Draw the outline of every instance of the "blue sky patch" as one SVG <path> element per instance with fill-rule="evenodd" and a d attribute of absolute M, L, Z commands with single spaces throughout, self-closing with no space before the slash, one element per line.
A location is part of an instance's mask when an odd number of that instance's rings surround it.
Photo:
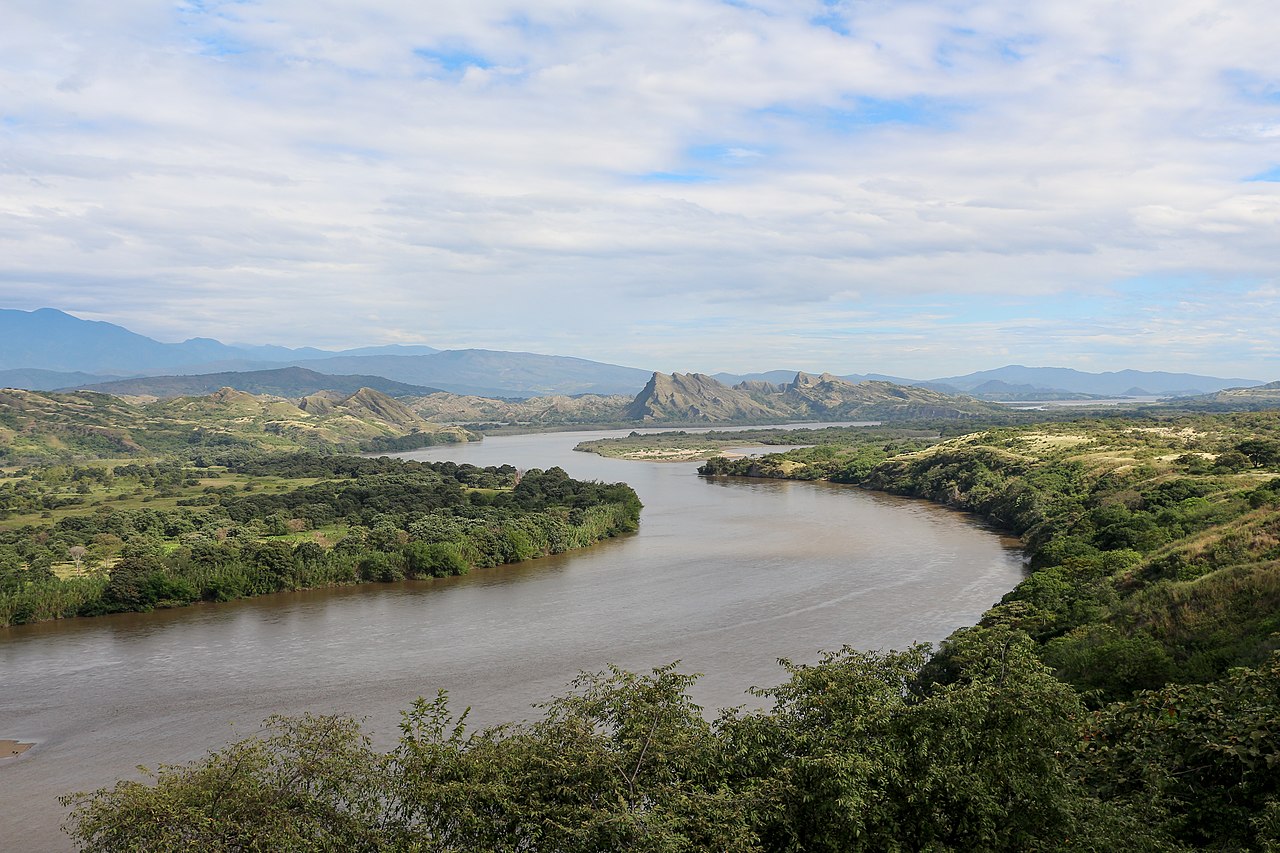
<path fill-rule="evenodd" d="M 1280 182 L 1280 164 L 1270 169 L 1252 176 L 1245 179 L 1248 182 Z"/>
<path fill-rule="evenodd" d="M 718 143 L 692 146 L 686 150 L 686 157 L 692 161 L 738 167 L 749 165 L 767 156 L 767 151 L 762 147 L 749 144 Z"/>
<path fill-rule="evenodd" d="M 659 183 L 692 184 L 707 183 L 716 180 L 713 176 L 698 172 L 653 171 L 634 176 L 636 179 L 644 183 Z"/>
<path fill-rule="evenodd" d="M 840 132 L 853 132 L 870 127 L 889 124 L 929 127 L 939 127 L 947 125 L 958 110 L 957 106 L 944 100 L 921 96 L 899 99 L 859 98 L 851 108 L 827 110 L 825 116 L 825 126 Z"/>
<path fill-rule="evenodd" d="M 461 73 L 471 66 L 483 69 L 492 67 L 493 63 L 483 56 L 474 52 L 460 48 L 443 48 L 435 49 L 419 48 L 412 51 L 415 55 L 439 65 L 445 71 L 451 73 Z"/>
<path fill-rule="evenodd" d="M 852 134 L 883 126 L 908 126 L 928 128 L 949 128 L 955 116 L 966 111 L 967 107 L 953 100 L 921 96 L 912 96 L 899 99 L 885 99 L 869 97 L 854 97 L 846 100 L 847 106 L 836 108 L 801 109 L 787 106 L 774 106 L 752 111 L 751 116 L 763 118 L 776 118 L 842 134 Z"/>
<path fill-rule="evenodd" d="M 239 55 L 247 52 L 250 48 L 246 44 L 223 33 L 218 33 L 209 35 L 197 37 L 193 40 L 200 46 L 200 53 L 207 56 L 222 57 Z"/>
<path fill-rule="evenodd" d="M 1228 85 L 1235 90 L 1236 94 L 1249 101 L 1256 103 L 1280 103 L 1280 81 L 1267 79 L 1256 73 L 1243 70 L 1229 70 L 1223 75 Z"/>
<path fill-rule="evenodd" d="M 849 36 L 851 32 L 848 19 L 840 10 L 842 5 L 840 0 L 822 0 L 823 11 L 809 19 L 811 24 L 815 26 L 828 29 L 842 36 Z"/>

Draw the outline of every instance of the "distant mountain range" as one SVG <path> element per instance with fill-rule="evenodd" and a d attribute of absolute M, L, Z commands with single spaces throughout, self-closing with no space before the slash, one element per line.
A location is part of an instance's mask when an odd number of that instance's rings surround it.
<path fill-rule="evenodd" d="M 513 399 L 560 395 L 635 395 L 651 379 L 652 371 L 569 357 L 475 349 L 441 351 L 427 346 L 376 346 L 331 352 L 314 348 L 229 345 L 205 337 L 177 343 L 162 343 L 110 323 L 83 320 L 52 308 L 28 312 L 0 308 L 0 385 L 39 390 L 93 386 L 107 390 L 106 383 L 143 376 L 157 377 L 159 385 L 114 386 L 111 392 L 171 397 L 173 393 L 196 393 L 224 385 L 283 396 L 300 396 L 317 382 L 350 390 L 350 379 L 395 395 L 421 393 L 407 388 L 440 389 L 454 394 Z M 1011 366 L 925 381 L 872 373 L 831 377 L 856 385 L 869 381 L 913 386 L 952 396 L 961 393 L 990 401 L 1086 399 L 1101 396 L 1190 396 L 1261 385 L 1263 380 L 1129 370 L 1093 374 L 1067 368 Z M 705 378 L 729 389 L 752 382 L 779 388 L 793 383 L 798 371 L 779 370 L 744 374 L 721 373 Z M 300 367 L 338 379 L 294 381 L 298 378 L 254 376 L 287 367 Z M 174 376 L 204 376 L 189 387 L 175 381 Z"/>
<path fill-rule="evenodd" d="M 972 393 L 980 386 L 991 381 L 1028 386 L 1040 391 L 1059 391 L 1116 397 L 1123 396 L 1176 396 L 1210 393 L 1230 387 L 1245 387 L 1263 384 L 1261 380 L 1213 377 L 1193 374 L 1129 370 L 1099 373 L 1089 373 L 1067 368 L 1010 366 L 958 376 L 940 378 L 923 383 L 932 386 L 948 386 L 961 392 Z"/>
<path fill-rule="evenodd" d="M 320 359 L 337 356 L 420 355 L 438 352 L 435 348 L 420 346 L 368 347 L 337 352 L 308 348 L 293 349 L 276 346 L 230 346 L 209 338 L 193 338 L 180 343 L 162 343 L 110 323 L 84 320 L 52 308 L 43 308 L 31 312 L 0 308 L 0 369 L 32 368 L 68 372 L 82 372 L 105 377 L 170 371 L 174 368 L 206 367 L 221 362 L 266 362 L 275 364 Z"/>
<path fill-rule="evenodd" d="M 711 377 L 723 384 L 733 386 L 745 382 L 766 382 L 780 386 L 790 383 L 800 371 L 795 369 L 789 370 L 775 370 L 759 373 L 738 374 L 722 373 L 711 374 Z M 920 384 L 919 380 L 874 373 L 869 374 L 854 374 L 840 375 L 838 378 L 855 383 L 870 381 L 881 381 L 901 385 L 913 385 Z"/>
<path fill-rule="evenodd" d="M 335 352 L 309 348 L 295 349 L 273 346 L 229 346 L 215 340 L 198 338 L 167 345 L 110 323 L 83 320 L 47 307 L 32 312 L 0 309 L 0 387 L 11 385 L 38 390 L 88 386 L 124 378 L 161 374 L 167 382 L 173 375 L 248 373 L 301 365 L 324 374 L 375 376 L 401 383 L 489 397 L 524 397 L 554 394 L 634 394 L 648 379 L 650 371 L 568 357 L 475 349 L 444 351 L 424 346 L 398 346 L 366 347 Z M 172 396 L 155 391 L 112 392 Z"/>
<path fill-rule="evenodd" d="M 352 394 L 363 388 L 372 389 L 392 397 L 421 396 L 436 393 L 441 389 L 398 382 L 374 375 L 334 375 L 324 374 L 302 367 L 293 366 L 266 370 L 185 375 L 141 377 L 94 384 L 75 384 L 74 388 L 122 396 L 166 398 L 211 394 L 225 387 L 252 394 L 296 398 L 304 397 L 323 391 Z"/>
<path fill-rule="evenodd" d="M 16 369 L 0 370 L 0 388 L 13 388 L 37 391 L 42 391 L 84 386 L 94 383 L 106 382 L 122 378 L 118 376 L 88 373 L 76 371 L 58 371 L 33 368 L 18 368 Z"/>
<path fill-rule="evenodd" d="M 308 366 L 325 372 L 370 373 L 403 382 L 428 385 L 459 394 L 493 397 L 526 397 L 559 394 L 634 394 L 648 378 L 650 371 L 575 358 L 528 353 L 468 349 L 443 351 L 432 355 L 337 357 L 308 362 Z"/>
<path fill-rule="evenodd" d="M 1211 393 L 1231 387 L 1247 387 L 1261 385 L 1263 380 L 1214 377 L 1194 374 L 1128 370 L 1100 373 L 1092 373 L 1066 368 L 1009 366 L 962 375 L 924 380 L 877 374 L 850 374 L 837 377 L 851 382 L 878 381 L 928 388 L 947 394 L 965 394 L 989 401 L 1030 400 L 1062 400 L 1135 396 L 1182 396 Z M 796 371 L 769 371 L 764 373 L 742 374 L 717 373 L 712 377 L 725 384 L 732 385 L 745 381 L 763 381 L 779 384 L 789 381 Z"/>

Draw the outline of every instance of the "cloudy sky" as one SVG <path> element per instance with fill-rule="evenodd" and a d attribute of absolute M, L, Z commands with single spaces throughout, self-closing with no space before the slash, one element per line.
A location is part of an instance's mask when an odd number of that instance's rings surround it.
<path fill-rule="evenodd" d="M 0 29 L 0 308 L 56 307 L 172 341 L 198 335 L 236 342 L 337 347 L 396 342 L 548 352 L 665 370 L 805 369 L 936 377 L 1013 363 L 1086 369 L 1171 369 L 1269 380 L 1280 377 L 1280 16 L 1274 0 L 841 0 L 627 0 L 456 0 L 200 2 L 196 0 L 4 0 Z"/>

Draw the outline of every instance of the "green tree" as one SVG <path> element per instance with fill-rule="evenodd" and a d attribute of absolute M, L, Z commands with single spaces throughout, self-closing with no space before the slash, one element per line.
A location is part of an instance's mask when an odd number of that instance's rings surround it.
<path fill-rule="evenodd" d="M 1243 455 L 1256 467 L 1267 467 L 1280 462 L 1280 441 L 1260 438 L 1251 438 L 1240 442 L 1235 446 L 1235 450 Z"/>
<path fill-rule="evenodd" d="M 346 717 L 306 716 L 296 719 L 275 717 L 268 720 L 261 735 L 241 741 L 188 766 L 162 766 L 149 784 L 124 780 L 112 788 L 66 796 L 61 801 L 72 808 L 66 829 L 82 851 L 194 850 L 223 851 L 374 851 L 390 849 L 393 840 L 385 814 L 387 783 L 384 758 L 372 750 L 358 725 Z"/>

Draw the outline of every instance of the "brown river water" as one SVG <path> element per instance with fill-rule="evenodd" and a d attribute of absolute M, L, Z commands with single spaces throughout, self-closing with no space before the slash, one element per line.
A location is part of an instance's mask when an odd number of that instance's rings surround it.
<path fill-rule="evenodd" d="M 26 754 L 0 762 L 0 851 L 67 851 L 57 795 L 139 777 L 136 766 L 184 762 L 255 731 L 270 713 L 345 712 L 365 718 L 380 747 L 392 745 L 400 713 L 417 697 L 447 689 L 457 710 L 472 706 L 472 723 L 525 719 L 537 713 L 530 705 L 561 692 L 576 673 L 611 664 L 641 670 L 679 660 L 683 670 L 704 673 L 693 694 L 706 708 L 759 703 L 745 690 L 782 681 L 778 657 L 812 662 L 822 649 L 903 647 L 916 640 L 934 641 L 975 620 L 1022 577 L 1019 546 L 969 517 L 931 504 L 830 484 L 697 477 L 695 463 L 632 462 L 571 451 L 580 440 L 630 431 L 493 437 L 481 443 L 398 454 L 410 458 L 547 468 L 557 464 L 577 478 L 629 482 L 645 504 L 640 531 L 578 552 L 448 579 L 309 591 L 146 614 L 128 614 L 0 629 L 0 737 L 36 743 Z"/>

